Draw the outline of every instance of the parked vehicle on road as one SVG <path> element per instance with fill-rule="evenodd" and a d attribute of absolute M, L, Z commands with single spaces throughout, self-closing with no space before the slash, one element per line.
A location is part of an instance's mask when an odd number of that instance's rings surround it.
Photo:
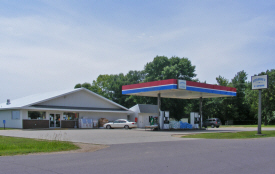
<path fill-rule="evenodd" d="M 218 118 L 209 118 L 211 119 L 207 119 L 207 120 L 203 122 L 203 127 L 207 128 L 207 126 L 211 126 L 211 128 L 215 128 L 213 127 L 219 128 L 219 127 L 221 124 L 221 120 Z"/>
<path fill-rule="evenodd" d="M 117 119 L 119 120 L 115 120 L 114 122 L 109 122 L 104 124 L 103 127 L 107 129 L 116 128 L 123 128 L 127 129 L 136 128 L 137 126 L 136 122 L 131 122 L 125 119 Z"/>

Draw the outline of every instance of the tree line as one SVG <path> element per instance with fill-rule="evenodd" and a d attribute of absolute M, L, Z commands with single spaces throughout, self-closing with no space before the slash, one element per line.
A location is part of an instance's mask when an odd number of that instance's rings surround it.
<path fill-rule="evenodd" d="M 156 56 L 152 62 L 148 62 L 141 71 L 130 70 L 127 74 L 108 74 L 100 75 L 91 83 L 86 82 L 82 84 L 80 83 L 76 84 L 74 88 L 79 88 L 83 87 L 90 90 L 123 106 L 129 108 L 137 104 L 157 104 L 157 98 L 151 97 L 134 96 L 122 95 L 122 86 L 126 85 L 168 79 L 180 79 L 190 81 L 201 82 L 196 78 L 195 67 L 188 58 L 173 57 L 169 58 L 165 56 Z M 228 97 L 203 99 L 203 118 L 220 118 L 223 124 L 228 121 L 233 122 L 235 124 L 257 124 L 258 112 L 258 90 L 252 90 L 251 82 L 248 80 L 247 73 L 242 70 L 236 73 L 236 74 L 230 81 L 220 75 L 216 78 L 217 85 L 232 87 L 237 89 L 237 97 Z M 262 115 L 264 124 L 275 124 L 275 69 L 273 69 L 264 71 L 254 75 L 269 75 L 269 88 L 262 90 Z M 166 110 L 170 111 L 170 116 L 178 120 L 188 117 L 190 112 L 199 112 L 199 100 L 197 99 L 186 100 L 182 99 L 175 99 L 161 98 L 161 110 Z"/>

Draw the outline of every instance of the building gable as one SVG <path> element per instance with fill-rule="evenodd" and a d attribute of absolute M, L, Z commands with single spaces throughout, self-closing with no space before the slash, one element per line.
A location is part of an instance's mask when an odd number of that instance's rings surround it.
<path fill-rule="evenodd" d="M 158 113 L 159 111 L 158 110 L 158 106 L 157 105 L 143 104 L 138 104 L 140 112 L 141 113 Z"/>
<path fill-rule="evenodd" d="M 91 92 L 89 92 L 85 90 L 80 90 L 73 93 L 67 94 L 53 99 L 32 105 L 34 107 L 45 107 L 60 108 L 64 108 L 71 109 L 69 108 L 90 109 L 96 109 L 115 110 L 126 110 L 122 107 L 120 107 L 112 102 Z"/>

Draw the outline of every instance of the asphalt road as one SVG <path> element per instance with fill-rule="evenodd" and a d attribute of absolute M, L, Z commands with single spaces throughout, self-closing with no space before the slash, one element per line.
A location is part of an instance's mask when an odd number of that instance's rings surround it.
<path fill-rule="evenodd" d="M 18 173 L 22 174 L 27 173 L 53 174 L 94 173 L 131 173 L 135 174 L 145 173 L 152 174 L 156 173 L 160 174 L 165 173 L 205 173 L 203 174 L 222 173 L 228 174 L 231 173 L 251 173 L 275 173 L 274 159 L 275 152 L 274 148 L 275 138 L 236 140 L 186 139 L 173 137 L 170 135 L 177 134 L 202 133 L 213 132 L 256 131 L 258 128 L 227 128 L 211 129 L 205 130 L 173 131 L 145 131 L 141 129 L 126 130 L 122 129 L 115 130 L 97 129 L 93 129 L 49 130 L 1 130 L 0 135 L 32 138 L 55 139 L 76 142 L 111 145 L 111 147 L 94 152 L 78 153 L 56 154 L 30 155 L 4 157 L 0 157 L 0 174 L 5 173 L 13 174 Z"/>
<path fill-rule="evenodd" d="M 196 174 L 200 173 L 209 174 L 217 173 L 230 174 L 243 174 L 247 173 L 251 174 L 266 173 L 270 174 L 275 172 L 275 157 L 274 159 L 275 152 L 274 148 L 275 138 L 265 138 L 263 139 L 229 140 L 214 140 L 198 139 L 191 141 L 177 141 L 137 143 L 116 144 L 112 145 L 108 148 L 100 150 L 95 152 L 81 153 L 29 155 L 6 157 L 0 157 L 0 173 L 11 174 L 17 173 L 24 174 L 61 174 L 96 173 L 96 174 L 107 173 L 156 174 L 162 174 L 166 173 L 173 174 L 185 173 Z"/>

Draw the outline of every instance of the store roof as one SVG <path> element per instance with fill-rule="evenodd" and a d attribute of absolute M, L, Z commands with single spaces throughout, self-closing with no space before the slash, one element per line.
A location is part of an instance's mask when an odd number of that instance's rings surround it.
<path fill-rule="evenodd" d="M 11 100 L 10 99 L 10 104 L 4 103 L 0 103 L 0 110 L 9 109 L 17 109 L 29 107 L 31 106 L 36 107 L 36 104 L 38 107 L 40 103 L 51 100 L 56 98 L 74 93 L 78 91 L 83 91 L 83 90 L 104 100 L 115 105 L 124 110 L 127 110 L 128 112 L 128 109 L 120 105 L 93 92 L 87 89 L 83 88 L 75 88 L 77 89 L 72 89 L 57 91 L 43 93 L 37 94 L 32 95 L 17 99 Z M 53 106 L 50 107 L 54 108 Z M 73 109 L 78 109 L 76 108 L 75 108 Z"/>
<path fill-rule="evenodd" d="M 157 105 L 145 104 L 138 104 L 138 106 L 141 114 L 142 113 L 158 113 L 159 111 L 158 110 L 158 106 Z"/>

